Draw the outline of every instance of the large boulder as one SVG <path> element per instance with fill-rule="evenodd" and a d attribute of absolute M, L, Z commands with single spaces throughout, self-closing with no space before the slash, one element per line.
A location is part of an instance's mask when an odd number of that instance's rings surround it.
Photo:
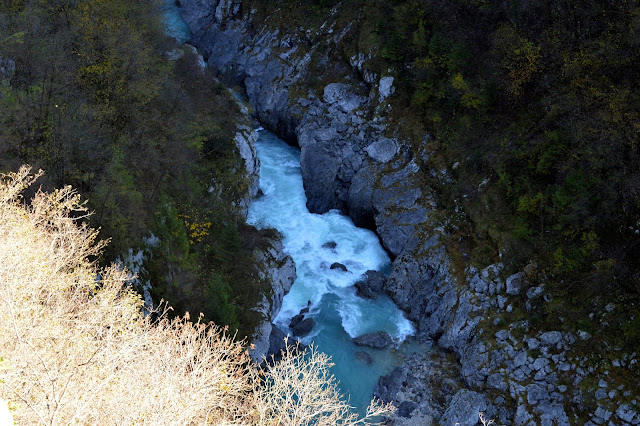
<path fill-rule="evenodd" d="M 490 406 L 485 396 L 476 392 L 465 389 L 460 389 L 453 398 L 448 408 L 442 417 L 441 424 L 448 424 L 452 425 L 457 424 L 460 426 L 476 426 L 480 421 L 480 414 L 489 416 L 493 413 L 487 413 Z"/>
<path fill-rule="evenodd" d="M 359 281 L 354 284 L 356 288 L 358 296 L 368 299 L 375 299 L 379 294 L 383 292 L 384 283 L 386 279 L 385 275 L 379 271 L 369 270 L 362 277 Z"/>
<path fill-rule="evenodd" d="M 303 337 L 308 335 L 312 330 L 315 325 L 315 321 L 311 318 L 304 318 L 309 311 L 309 306 L 302 309 L 299 314 L 294 316 L 291 320 L 289 326 L 294 336 L 299 337 Z"/>
<path fill-rule="evenodd" d="M 362 346 L 366 346 L 374 348 L 381 349 L 385 348 L 394 343 L 389 333 L 382 331 L 378 331 L 380 332 L 369 333 L 361 335 L 355 338 L 353 338 L 353 342 L 357 345 Z"/>
<path fill-rule="evenodd" d="M 400 409 L 390 417 L 391 424 L 400 425 L 428 425 L 434 420 L 440 419 L 454 396 L 462 386 L 459 375 L 459 365 L 453 361 L 443 352 L 433 352 L 425 354 L 415 354 L 409 360 L 399 367 L 395 368 L 390 374 L 380 378 L 374 391 L 374 395 L 385 402 L 393 404 Z"/>

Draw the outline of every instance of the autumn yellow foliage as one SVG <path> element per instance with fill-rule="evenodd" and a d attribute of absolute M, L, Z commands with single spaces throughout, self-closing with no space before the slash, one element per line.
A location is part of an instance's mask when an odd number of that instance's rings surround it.
<path fill-rule="evenodd" d="M 366 418 L 359 419 L 340 396 L 333 378 L 328 373 L 328 358 L 313 351 L 305 356 L 290 354 L 280 363 L 261 370 L 251 363 L 245 347 L 216 326 L 185 318 L 169 319 L 161 312 L 152 315 L 144 311 L 141 297 L 127 286 L 128 272 L 116 266 L 100 269 L 93 261 L 106 243 L 97 241 L 97 232 L 81 223 L 86 211 L 76 193 L 68 187 L 50 193 L 38 192 L 28 205 L 19 194 L 39 176 L 31 176 L 26 166 L 17 173 L 4 176 L 0 184 L 0 358 L 4 360 L 0 375 L 0 398 L 10 402 L 17 424 L 152 424 L 156 425 L 183 424 L 361 424 L 389 411 L 390 407 L 372 404 Z"/>

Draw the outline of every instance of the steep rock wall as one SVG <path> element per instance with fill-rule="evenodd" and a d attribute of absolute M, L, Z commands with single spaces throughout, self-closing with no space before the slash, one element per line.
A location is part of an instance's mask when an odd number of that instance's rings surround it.
<path fill-rule="evenodd" d="M 366 69 L 367 52 L 359 52 L 347 62 L 334 59 L 330 53 L 349 29 L 335 30 L 335 16 L 329 16 L 318 32 L 295 27 L 284 33 L 268 21 L 256 22 L 241 0 L 180 0 L 184 15 L 193 32 L 192 43 L 203 53 L 209 65 L 244 88 L 259 120 L 282 137 L 300 145 L 302 174 L 310 211 L 321 213 L 336 208 L 348 213 L 357 225 L 374 228 L 395 260 L 385 290 L 417 325 L 420 340 L 433 343 L 455 354 L 460 364 L 460 375 L 468 389 L 443 396 L 445 403 L 439 410 L 419 399 L 424 396 L 414 381 L 386 379 L 397 386 L 378 393 L 404 407 L 397 424 L 429 417 L 449 424 L 476 425 L 478 410 L 509 424 L 566 424 L 580 422 L 587 416 L 595 425 L 612 420 L 621 424 L 640 424 L 640 416 L 631 407 L 629 400 L 616 399 L 617 392 L 604 378 L 594 396 L 577 386 L 585 379 L 596 380 L 584 359 L 570 355 L 573 344 L 590 336 L 532 329 L 526 320 L 502 324 L 499 316 L 511 313 L 515 305 L 524 305 L 526 312 L 535 309 L 535 300 L 545 296 L 544 288 L 528 288 L 526 273 L 504 278 L 500 263 L 479 271 L 470 266 L 454 266 L 435 233 L 426 226 L 434 200 L 417 177 L 421 154 L 409 148 L 394 132 L 394 124 L 387 119 L 387 98 L 393 91 L 393 76 L 375 76 Z M 395 374 L 405 375 L 426 368 L 427 361 L 411 360 Z M 621 360 L 618 365 L 623 367 L 638 360 Z M 595 397 L 597 404 L 586 403 Z M 489 331 L 482 324 L 492 324 Z"/>

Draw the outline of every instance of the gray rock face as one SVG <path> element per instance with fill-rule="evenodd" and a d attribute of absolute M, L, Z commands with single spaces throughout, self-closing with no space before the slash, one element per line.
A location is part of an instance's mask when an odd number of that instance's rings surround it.
<path fill-rule="evenodd" d="M 344 209 L 344 202 L 338 198 L 338 183 L 335 179 L 340 169 L 340 164 L 336 158 L 337 155 L 330 140 L 317 139 L 312 136 L 316 141 L 316 143 L 309 143 L 301 146 L 301 165 L 304 165 L 301 170 L 306 194 L 308 198 L 307 207 L 311 213 L 323 213 L 332 209 Z"/>
<path fill-rule="evenodd" d="M 379 86 L 379 95 L 381 103 L 383 101 L 395 91 L 393 85 L 394 77 L 390 76 L 387 76 L 380 79 Z"/>
<path fill-rule="evenodd" d="M 454 396 L 447 410 L 444 414 L 441 420 L 441 424 L 458 424 L 461 426 L 476 426 L 479 422 L 479 414 L 488 414 L 489 420 L 491 413 L 487 413 L 489 406 L 487 399 L 484 395 L 466 389 L 462 389 Z"/>
<path fill-rule="evenodd" d="M 397 407 L 403 407 L 403 410 L 399 410 L 390 417 L 392 424 L 400 425 L 405 424 L 430 424 L 434 421 L 440 420 L 455 394 L 463 385 L 457 378 L 459 371 L 459 367 L 456 363 L 449 360 L 444 354 L 433 353 L 431 354 L 417 354 L 413 356 L 403 365 L 394 369 L 390 375 L 380 377 L 373 394 L 385 402 L 391 402 Z M 411 418 L 414 422 L 410 423 Z"/>
<path fill-rule="evenodd" d="M 362 346 L 366 346 L 374 348 L 381 349 L 385 348 L 394 343 L 390 335 L 387 332 L 381 331 L 379 332 L 369 333 L 353 338 L 353 342 L 357 345 Z"/>
<path fill-rule="evenodd" d="M 336 106 L 341 112 L 348 113 L 365 104 L 367 100 L 363 97 L 356 95 L 350 91 L 350 88 L 344 84 L 338 83 L 331 83 L 326 86 L 324 90 L 324 100 L 327 104 Z"/>
<path fill-rule="evenodd" d="M 246 218 L 252 200 L 256 197 L 259 191 L 259 179 L 260 163 L 255 150 L 255 143 L 259 134 L 248 125 L 241 125 L 235 136 L 234 141 L 240 155 L 244 162 L 245 170 L 245 177 L 248 183 L 248 191 L 245 198 L 241 203 L 241 211 Z"/>
<path fill-rule="evenodd" d="M 390 139 L 386 138 L 382 138 L 365 147 L 365 150 L 369 157 L 374 160 L 380 163 L 387 163 L 396 155 L 397 151 L 397 147 L 394 141 Z"/>
<path fill-rule="evenodd" d="M 312 58 L 316 62 L 328 61 L 328 53 L 319 53 L 316 46 L 309 47 L 307 41 L 292 34 L 281 34 L 266 27 L 253 31 L 246 20 L 236 19 L 239 1 L 182 0 L 183 11 L 182 15 L 193 31 L 192 43 L 197 46 L 207 59 L 209 65 L 243 85 L 259 120 L 286 140 L 297 142 L 301 149 L 301 168 L 310 212 L 322 213 L 332 209 L 338 209 L 352 213 L 356 223 L 373 224 L 373 214 L 381 212 L 379 219 L 391 241 L 388 246 L 396 255 L 414 231 L 415 225 L 425 219 L 426 212 L 410 204 L 416 202 L 422 194 L 417 188 L 419 184 L 410 180 L 385 185 L 376 198 L 368 197 L 370 202 L 366 205 L 357 200 L 369 194 L 358 194 L 359 188 L 351 190 L 353 178 L 369 163 L 389 163 L 401 153 L 400 143 L 383 135 L 385 127 L 365 119 L 365 107 L 374 107 L 377 101 L 366 93 L 371 90 L 363 83 L 348 84 L 340 82 L 328 83 L 317 96 L 312 92 L 298 99 L 289 99 L 289 88 L 307 77 Z M 326 71 L 332 76 L 349 75 L 349 67 L 331 63 L 332 67 Z M 381 93 L 392 93 L 393 76 L 381 79 L 380 86 Z M 406 215 L 396 220 L 384 209 L 407 209 Z M 379 169 L 369 169 L 375 171 L 373 178 L 380 175 Z M 400 239 L 394 237 L 396 230 L 400 230 Z M 409 205 L 403 198 L 411 198 Z"/>
<path fill-rule="evenodd" d="M 375 216 L 378 210 L 374 206 L 374 185 L 376 182 L 376 170 L 372 163 L 365 163 L 357 172 L 352 179 L 347 196 L 347 203 L 349 215 L 357 226 L 361 227 L 372 228 L 375 226 Z"/>
<path fill-rule="evenodd" d="M 269 337 L 269 348 L 265 356 L 268 357 L 272 355 L 275 357 L 282 357 L 282 352 L 286 350 L 285 340 L 287 336 L 283 331 L 273 324 L 271 333 Z"/>
<path fill-rule="evenodd" d="M 252 359 L 258 363 L 269 353 L 270 341 L 273 329 L 272 322 L 280 311 L 284 297 L 289 291 L 297 276 L 294 262 L 291 257 L 283 253 L 283 244 L 278 240 L 273 240 L 270 247 L 264 251 L 256 250 L 253 256 L 260 268 L 260 278 L 271 283 L 271 295 L 269 299 L 264 294 L 262 302 L 254 309 L 261 314 L 263 319 L 257 327 L 251 339 L 253 347 L 249 352 Z"/>

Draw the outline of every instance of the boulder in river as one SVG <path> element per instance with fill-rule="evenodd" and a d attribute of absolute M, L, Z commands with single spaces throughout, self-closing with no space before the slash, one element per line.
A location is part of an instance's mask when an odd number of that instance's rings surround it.
<path fill-rule="evenodd" d="M 336 248 L 337 247 L 337 243 L 333 241 L 330 241 L 323 244 L 322 243 L 322 248 L 330 249 L 332 250 Z"/>
<path fill-rule="evenodd" d="M 391 337 L 388 333 L 383 331 L 377 332 L 364 334 L 353 339 L 353 342 L 357 345 L 362 346 L 366 346 L 374 348 L 381 349 L 385 348 L 391 345 L 393 341 Z"/>
<path fill-rule="evenodd" d="M 362 279 L 355 283 L 356 290 L 358 296 L 368 299 L 374 299 L 383 292 L 384 283 L 386 278 L 384 274 L 378 271 L 368 270 L 362 277 Z"/>
<path fill-rule="evenodd" d="M 305 314 L 309 312 L 309 307 L 311 303 L 309 302 L 307 307 L 302 309 L 299 314 L 293 317 L 290 322 L 289 326 L 294 336 L 299 337 L 303 337 L 309 334 L 315 325 L 315 321 L 311 318 L 305 318 Z"/>
<path fill-rule="evenodd" d="M 296 339 L 290 337 L 281 330 L 274 324 L 272 324 L 272 331 L 269 337 L 269 348 L 266 357 L 266 361 L 270 363 L 273 361 L 278 361 L 282 359 L 283 354 L 287 351 L 287 347 L 289 348 L 289 352 L 294 354 L 305 350 L 306 346 L 302 344 Z"/>
<path fill-rule="evenodd" d="M 307 307 L 300 310 L 299 314 L 304 314 L 309 313 L 310 308 L 311 304 L 311 302 L 309 299 Z"/>
<path fill-rule="evenodd" d="M 348 270 L 346 266 L 338 262 L 334 262 L 330 267 L 331 271 L 332 270 L 338 269 L 345 272 L 348 272 Z"/>
<path fill-rule="evenodd" d="M 299 337 L 303 337 L 308 335 L 311 331 L 315 325 L 315 321 L 311 318 L 307 318 L 298 322 L 294 325 L 290 327 L 294 336 Z"/>

